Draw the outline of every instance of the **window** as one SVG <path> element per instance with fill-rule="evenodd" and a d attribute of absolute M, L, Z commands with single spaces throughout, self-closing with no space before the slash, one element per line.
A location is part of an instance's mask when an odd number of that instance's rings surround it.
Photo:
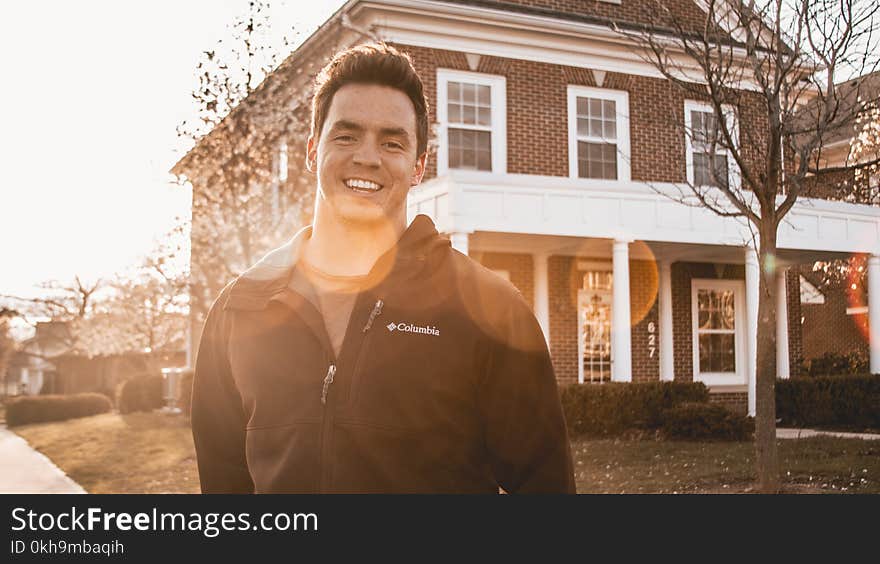
<path fill-rule="evenodd" d="M 622 91 L 576 86 L 568 86 L 569 165 L 569 173 L 571 178 L 586 178 L 606 180 L 630 180 L 629 109 L 627 92 Z"/>
<path fill-rule="evenodd" d="M 734 164 L 728 150 L 722 146 L 721 139 L 722 135 L 718 125 L 716 114 L 709 104 L 692 101 L 685 101 L 685 134 L 687 147 L 686 162 L 688 182 L 696 186 L 729 186 L 738 180 Z M 731 106 L 724 106 L 726 113 L 726 125 L 734 139 L 734 142 L 739 142 L 735 114 Z"/>
<path fill-rule="evenodd" d="M 694 349 L 694 380 L 703 382 L 709 385 L 736 385 L 745 383 L 744 346 L 744 323 L 743 282 L 736 280 L 692 280 L 693 343 Z"/>
<path fill-rule="evenodd" d="M 451 169 L 460 169 L 493 172 L 506 172 L 506 83 L 504 77 L 469 72 L 438 69 L 438 120 L 440 124 L 438 155 L 438 173 L 442 174 Z"/>

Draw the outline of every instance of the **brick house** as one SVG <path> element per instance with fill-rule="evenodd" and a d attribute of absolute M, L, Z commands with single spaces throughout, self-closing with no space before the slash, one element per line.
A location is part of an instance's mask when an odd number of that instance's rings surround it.
<path fill-rule="evenodd" d="M 684 136 L 684 126 L 698 129 L 710 109 L 704 101 L 687 99 L 611 29 L 611 25 L 650 24 L 648 0 L 349 0 L 267 79 L 305 92 L 314 75 L 293 72 L 306 62 L 323 61 L 338 49 L 366 41 L 364 29 L 409 53 L 425 82 L 436 140 L 424 182 L 409 194 L 409 215 L 428 214 L 458 249 L 510 280 L 532 306 L 547 339 L 560 384 L 597 382 L 704 381 L 715 399 L 739 411 L 754 412 L 754 355 L 757 334 L 758 264 L 745 223 L 673 201 L 662 193 L 677 192 L 675 183 L 707 177 L 706 156 Z M 788 378 L 802 360 L 800 276 L 791 266 L 867 253 L 871 283 L 880 284 L 880 210 L 865 205 L 814 199 L 797 204 L 779 230 L 778 378 Z M 704 16 L 698 0 L 667 1 L 686 25 L 699 26 Z M 759 130 L 762 117 L 746 91 L 736 114 L 740 126 Z M 872 372 L 880 372 L 880 349 L 872 358 Z M 276 86 L 258 89 L 257 96 L 279 91 Z M 880 300 L 870 312 L 880 322 Z M 287 162 L 302 163 L 300 155 L 291 154 Z M 186 171 L 186 157 L 176 169 Z"/>

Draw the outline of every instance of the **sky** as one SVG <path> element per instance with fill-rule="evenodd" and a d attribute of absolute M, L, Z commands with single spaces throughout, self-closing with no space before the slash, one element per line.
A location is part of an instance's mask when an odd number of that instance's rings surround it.
<path fill-rule="evenodd" d="M 5 23 L 0 39 L 0 67 L 3 73 L 0 107 L 0 294 L 35 295 L 34 285 L 44 280 L 71 280 L 76 275 L 88 280 L 111 276 L 138 262 L 175 223 L 175 218 L 189 216 L 189 192 L 171 181 L 168 171 L 188 148 L 176 135 L 176 126 L 196 111 L 190 92 L 197 83 L 194 74 L 201 52 L 216 46 L 236 16 L 247 14 L 248 0 L 153 0 L 149 2 L 91 0 L 87 2 L 52 1 L 8 2 L 0 3 L 0 20 Z M 282 1 L 271 3 L 272 30 L 301 42 L 344 2 L 340 0 Z"/>

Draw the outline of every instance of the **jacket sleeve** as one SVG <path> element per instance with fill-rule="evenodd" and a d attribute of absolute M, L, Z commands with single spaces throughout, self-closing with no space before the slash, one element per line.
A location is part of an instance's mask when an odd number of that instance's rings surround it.
<path fill-rule="evenodd" d="M 485 437 L 493 471 L 499 485 L 508 493 L 575 493 L 572 458 L 567 431 L 550 356 L 543 333 L 529 307 L 517 295 L 516 303 L 507 309 L 502 329 L 490 347 L 487 368 L 481 379 L 479 397 L 485 428 Z"/>
<path fill-rule="evenodd" d="M 254 493 L 254 487 L 247 465 L 245 453 L 246 422 L 241 398 L 233 380 L 228 361 L 227 346 L 229 336 L 227 315 L 222 311 L 228 287 L 211 307 L 202 334 L 193 377 L 192 406 L 191 420 L 202 493 Z"/>

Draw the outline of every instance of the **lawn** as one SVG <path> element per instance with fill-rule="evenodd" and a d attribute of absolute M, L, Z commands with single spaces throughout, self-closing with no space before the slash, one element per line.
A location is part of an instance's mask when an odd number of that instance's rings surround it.
<path fill-rule="evenodd" d="M 182 417 L 155 414 L 105 414 L 62 422 L 27 425 L 13 429 L 51 459 L 90 493 L 196 493 L 199 489 L 195 458 L 189 426 Z M 584 493 L 736 493 L 752 491 L 754 450 L 752 443 L 675 442 L 654 440 L 595 440 L 575 439 L 572 443 L 578 491 Z M 778 441 L 785 493 L 880 493 L 880 441 L 818 437 L 805 439 Z"/>

